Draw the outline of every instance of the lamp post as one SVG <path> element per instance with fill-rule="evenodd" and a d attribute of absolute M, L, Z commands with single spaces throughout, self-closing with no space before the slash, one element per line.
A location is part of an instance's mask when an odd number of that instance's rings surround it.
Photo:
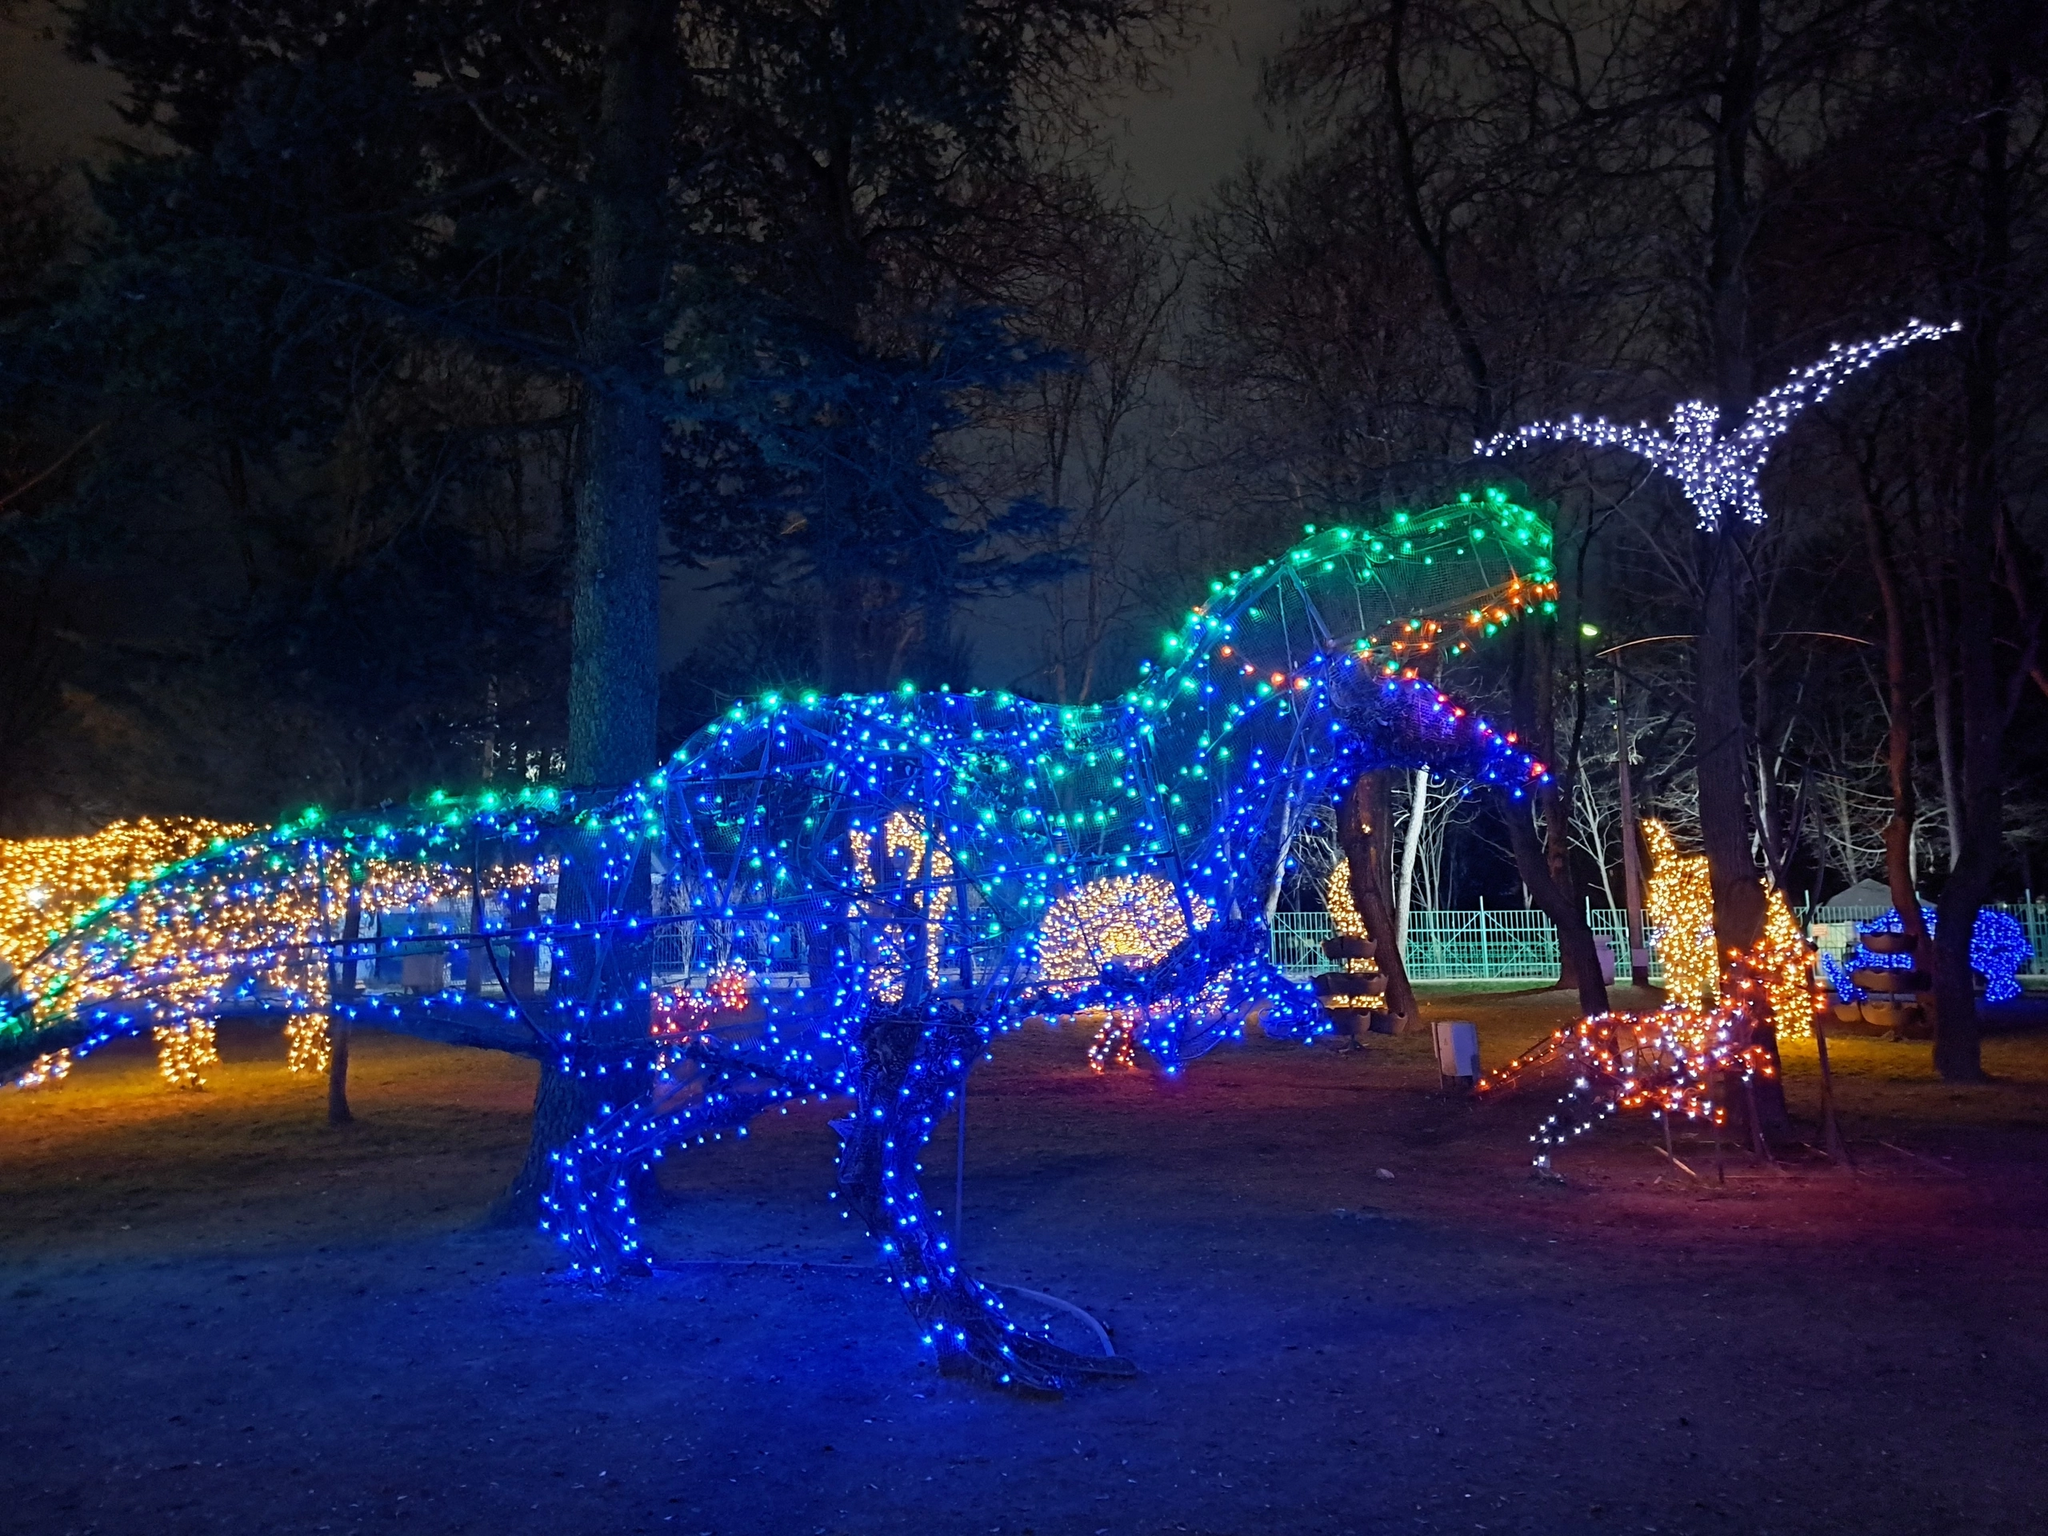
<path fill-rule="evenodd" d="M 1641 856 L 1633 799 L 1630 763 L 1632 742 L 1628 728 L 1623 679 L 1617 667 L 1615 676 L 1621 828 L 1630 973 L 1631 984 L 1639 988 L 1649 986 L 1649 956 L 1644 925 Z"/>

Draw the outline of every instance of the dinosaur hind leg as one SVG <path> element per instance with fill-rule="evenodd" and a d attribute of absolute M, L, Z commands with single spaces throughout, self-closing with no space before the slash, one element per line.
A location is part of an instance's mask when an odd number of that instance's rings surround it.
<path fill-rule="evenodd" d="M 641 1247 L 633 1194 L 634 1174 L 648 1172 L 670 1147 L 705 1142 L 733 1129 L 743 1136 L 746 1123 L 788 1092 L 739 1091 L 716 1075 L 692 1071 L 677 1077 L 660 1077 L 634 1101 L 606 1115 L 554 1154 L 551 1185 L 542 1198 L 542 1227 L 569 1250 L 572 1275 L 606 1284 L 627 1273 L 646 1272 L 649 1262 Z"/>
<path fill-rule="evenodd" d="M 947 1241 L 934 1227 L 922 1191 L 917 1159 L 939 1117 L 952 1105 L 985 1044 L 982 1035 L 958 1009 L 920 1007 L 872 1016 L 863 1028 L 856 1111 L 844 1131 L 837 1191 L 883 1247 L 906 1302 L 945 1371 L 980 1375 L 1002 1387 L 1055 1394 L 1084 1375 L 1134 1375 L 1132 1364 L 1120 1357 L 1082 1356 L 1039 1337 L 1011 1322 L 994 1292 L 962 1271 Z"/>

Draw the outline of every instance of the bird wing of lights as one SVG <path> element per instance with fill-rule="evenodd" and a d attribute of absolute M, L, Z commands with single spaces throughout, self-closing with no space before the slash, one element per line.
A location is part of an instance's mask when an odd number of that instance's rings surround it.
<path fill-rule="evenodd" d="M 1752 478 L 1759 469 L 1772 441 L 1783 434 L 1801 412 L 1824 401 L 1842 380 L 1873 365 L 1891 352 L 1920 341 L 1936 339 L 1961 331 L 1961 322 L 1937 325 L 1913 319 L 1904 328 L 1873 339 L 1848 344 L 1832 343 L 1826 354 L 1756 401 L 1730 443 L 1751 462 Z"/>
<path fill-rule="evenodd" d="M 1842 380 L 1869 367 L 1893 351 L 1923 340 L 1937 339 L 1961 330 L 1960 321 L 1940 326 L 1915 319 L 1899 330 L 1861 342 L 1832 344 L 1824 356 L 1757 400 L 1735 432 L 1719 436 L 1719 411 L 1706 400 L 1682 401 L 1673 411 L 1669 438 L 1643 423 L 1625 427 L 1597 417 L 1531 423 L 1474 443 L 1477 455 L 1490 458 L 1536 442 L 1579 441 L 1595 447 L 1625 449 L 1679 482 L 1703 529 L 1714 529 L 1727 509 L 1753 524 L 1766 520 L 1757 482 L 1771 448 L 1804 410 L 1825 400 Z"/>
<path fill-rule="evenodd" d="M 1632 426 L 1615 424 L 1603 417 L 1588 418 L 1575 414 L 1569 419 L 1528 423 L 1474 444 L 1477 456 L 1498 457 L 1516 448 L 1540 442 L 1578 441 L 1597 447 L 1618 447 L 1634 454 L 1659 469 L 1668 471 L 1678 458 L 1679 445 L 1643 422 Z"/>

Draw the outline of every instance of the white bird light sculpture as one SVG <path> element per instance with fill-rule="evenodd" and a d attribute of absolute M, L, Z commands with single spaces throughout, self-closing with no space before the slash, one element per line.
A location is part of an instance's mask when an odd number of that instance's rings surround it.
<path fill-rule="evenodd" d="M 1718 434 L 1719 411 L 1705 400 L 1686 400 L 1673 410 L 1669 437 L 1643 423 L 1631 427 L 1575 415 L 1568 420 L 1531 423 L 1474 444 L 1479 456 L 1496 456 L 1518 446 L 1544 441 L 1580 441 L 1599 447 L 1623 447 L 1677 481 L 1696 510 L 1701 528 L 1715 529 L 1726 509 L 1755 524 L 1766 516 L 1758 490 L 1758 478 L 1772 446 L 1803 410 L 1824 400 L 1841 380 L 1872 365 L 1889 353 L 1919 341 L 1939 338 L 1961 330 L 1960 321 L 1938 326 L 1915 320 L 1899 331 L 1854 344 L 1832 344 L 1826 355 L 1756 401 L 1740 425 L 1726 436 Z"/>

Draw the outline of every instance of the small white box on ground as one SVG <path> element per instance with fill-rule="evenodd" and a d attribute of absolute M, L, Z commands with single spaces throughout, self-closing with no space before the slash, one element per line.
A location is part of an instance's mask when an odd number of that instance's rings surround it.
<path fill-rule="evenodd" d="M 438 950 L 428 953 L 409 953 L 402 957 L 401 986 L 411 992 L 439 992 L 447 986 L 447 961 L 444 953 Z"/>
<path fill-rule="evenodd" d="M 1470 1088 L 1479 1078 L 1479 1054 L 1476 1024 L 1468 1021 L 1438 1020 L 1432 1026 L 1435 1051 L 1440 1073 L 1446 1087 L 1459 1086 Z"/>

